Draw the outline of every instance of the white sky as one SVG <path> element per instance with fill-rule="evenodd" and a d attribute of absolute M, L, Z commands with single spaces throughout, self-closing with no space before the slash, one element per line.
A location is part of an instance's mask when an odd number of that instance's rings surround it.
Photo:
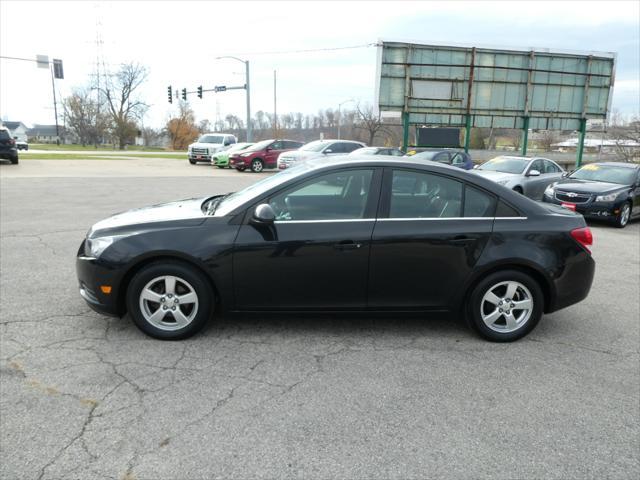
<path fill-rule="evenodd" d="M 372 47 L 337 51 L 259 55 L 253 53 L 350 46 L 372 43 L 378 39 L 549 48 L 617 52 L 618 60 L 613 107 L 626 115 L 637 115 L 640 109 L 640 1 L 607 1 L 467 2 L 459 1 L 437 2 L 362 1 L 290 2 L 188 2 L 184 1 L 48 2 L 0 0 L 0 56 L 35 58 L 37 53 L 64 60 L 65 80 L 56 81 L 57 92 L 66 96 L 72 87 L 85 85 L 96 66 L 96 25 L 101 22 L 104 61 L 115 69 L 122 62 L 136 61 L 148 66 L 150 74 L 141 96 L 151 107 L 144 124 L 162 127 L 173 107 L 167 103 L 167 85 L 194 90 L 199 86 L 244 84 L 244 65 L 230 60 L 215 60 L 216 56 L 235 55 L 251 61 L 252 111 L 273 111 L 273 69 L 278 71 L 278 113 L 294 112 L 315 113 L 320 109 L 337 108 L 338 103 L 351 98 L 365 103 L 374 101 L 376 49 Z M 34 63 L 0 59 L 0 115 L 5 119 L 28 123 L 54 124 L 51 78 L 47 70 L 37 69 Z M 199 120 L 233 113 L 245 119 L 244 90 L 207 95 L 201 101 L 194 93 L 189 98 Z"/>

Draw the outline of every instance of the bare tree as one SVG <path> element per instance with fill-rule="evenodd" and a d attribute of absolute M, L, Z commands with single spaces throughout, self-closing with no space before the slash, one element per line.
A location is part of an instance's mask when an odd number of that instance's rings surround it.
<path fill-rule="evenodd" d="M 377 133 L 385 131 L 385 127 L 382 123 L 379 113 L 375 111 L 371 105 L 366 105 L 362 107 L 357 103 L 356 109 L 358 117 L 358 123 L 356 124 L 356 128 L 366 131 L 368 134 L 368 145 L 372 145 L 375 137 Z"/>
<path fill-rule="evenodd" d="M 559 139 L 559 136 L 557 132 L 552 130 L 546 130 L 541 132 L 538 138 L 538 143 L 540 147 L 544 149 L 545 152 L 551 152 L 554 144 L 558 143 Z"/>
<path fill-rule="evenodd" d="M 636 117 L 626 124 L 619 118 L 613 117 L 611 125 L 608 130 L 608 136 L 614 143 L 614 150 L 621 160 L 628 162 L 634 162 L 640 155 L 640 118 Z"/>
<path fill-rule="evenodd" d="M 120 69 L 115 75 L 107 77 L 109 79 L 103 92 L 105 97 L 111 122 L 111 128 L 113 135 L 118 141 L 119 149 L 124 149 L 126 144 L 134 138 L 137 132 L 137 123 L 147 110 L 147 105 L 137 97 L 138 89 L 145 81 L 148 73 L 145 67 L 136 63 L 122 64 Z"/>
<path fill-rule="evenodd" d="M 79 140 L 82 145 L 93 144 L 97 146 L 102 140 L 107 130 L 108 120 L 105 114 L 101 111 L 100 106 L 92 97 L 89 90 L 85 89 L 75 89 L 70 96 L 65 98 L 62 102 L 67 126 L 72 132 L 76 134 Z"/>
<path fill-rule="evenodd" d="M 522 140 L 522 130 L 510 129 L 505 131 L 505 136 L 507 137 L 508 143 L 516 151 L 520 149 Z"/>
<path fill-rule="evenodd" d="M 208 119 L 204 119 L 199 122 L 198 127 L 199 132 L 202 134 L 210 132 L 212 127 L 211 128 L 211 123 Z"/>

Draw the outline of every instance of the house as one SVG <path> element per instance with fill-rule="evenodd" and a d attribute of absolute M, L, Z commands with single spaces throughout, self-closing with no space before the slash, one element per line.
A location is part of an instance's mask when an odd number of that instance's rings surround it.
<path fill-rule="evenodd" d="M 41 125 L 37 124 L 26 132 L 30 143 L 53 143 L 70 144 L 75 142 L 75 135 L 63 126 L 59 125 L 56 131 L 56 125 Z"/>
<path fill-rule="evenodd" d="M 18 140 L 26 142 L 28 136 L 27 131 L 28 133 L 28 127 L 23 123 L 19 121 L 2 121 L 2 126 L 6 127 L 9 131 L 12 137 L 17 137 Z"/>

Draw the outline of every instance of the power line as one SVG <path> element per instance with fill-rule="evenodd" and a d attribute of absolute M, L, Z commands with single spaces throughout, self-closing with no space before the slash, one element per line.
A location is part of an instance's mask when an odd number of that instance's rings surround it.
<path fill-rule="evenodd" d="M 290 50 L 282 51 L 271 51 L 255 52 L 251 52 L 239 53 L 233 55 L 235 56 L 245 56 L 268 55 L 275 55 L 297 53 L 308 53 L 328 51 L 334 51 L 351 49 L 370 48 L 368 47 L 380 46 L 380 44 L 376 42 L 370 43 L 357 45 L 337 47 L 332 47 L 309 49 Z"/>

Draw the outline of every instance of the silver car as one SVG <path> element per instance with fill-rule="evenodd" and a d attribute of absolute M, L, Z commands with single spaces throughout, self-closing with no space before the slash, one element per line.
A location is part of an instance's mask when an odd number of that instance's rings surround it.
<path fill-rule="evenodd" d="M 519 156 L 499 156 L 488 161 L 477 167 L 473 172 L 535 200 L 541 200 L 547 186 L 561 179 L 565 170 L 552 160 L 536 157 L 532 158 Z"/>

